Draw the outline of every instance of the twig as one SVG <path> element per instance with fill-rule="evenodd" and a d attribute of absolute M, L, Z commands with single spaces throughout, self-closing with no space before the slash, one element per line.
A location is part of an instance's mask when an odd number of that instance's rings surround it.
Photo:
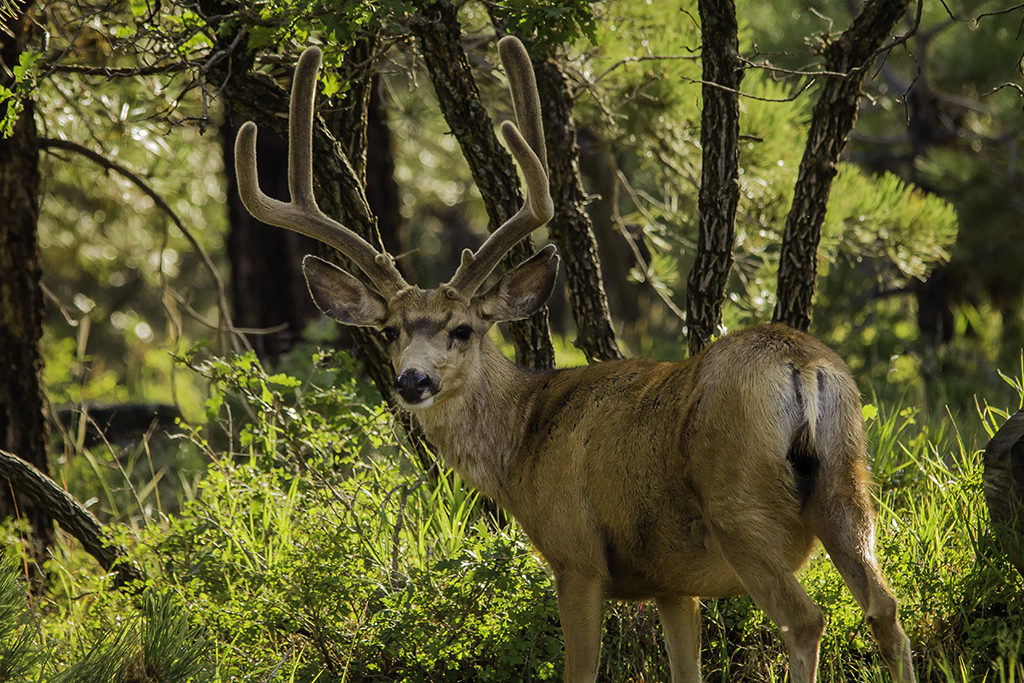
<path fill-rule="evenodd" d="M 990 96 L 1002 90 L 1007 88 L 1015 90 L 1021 95 L 1024 96 L 1024 87 L 1018 84 L 1010 82 L 1008 82 L 993 88 L 980 96 L 983 98 Z"/>
<path fill-rule="evenodd" d="M 590 84 L 596 84 L 613 71 L 626 64 L 644 61 L 658 61 L 681 60 L 687 60 L 694 61 L 699 58 L 695 55 L 642 55 L 640 56 L 634 56 L 621 59 L 591 80 Z"/>
<path fill-rule="evenodd" d="M 630 247 L 633 252 L 635 261 L 640 267 L 645 279 L 651 286 L 654 291 L 662 300 L 669 310 L 681 320 L 685 321 L 686 317 L 684 312 L 673 302 L 664 289 L 657 284 L 652 267 L 646 262 L 635 241 L 626 228 L 617 210 L 614 217 L 615 225 Z M 631 197 L 635 206 L 651 225 L 655 223 L 652 216 L 647 213 L 634 190 L 625 175 L 620 169 L 616 167 L 616 174 L 621 185 Z"/>
<path fill-rule="evenodd" d="M 117 78 L 126 78 L 175 73 L 193 70 L 196 65 L 192 62 L 187 61 L 161 66 L 156 65 L 130 68 L 110 68 L 105 66 L 95 67 L 89 67 L 77 65 L 54 65 L 48 73 L 73 74 L 87 76 L 101 76 L 109 80 Z"/>
<path fill-rule="evenodd" d="M 50 138 L 42 138 L 39 145 L 44 150 L 59 149 L 73 152 L 84 156 L 102 167 L 122 175 L 153 200 L 157 207 L 167 215 L 200 256 L 202 261 L 215 283 L 217 291 L 218 308 L 221 316 L 221 323 L 218 327 L 222 340 L 226 330 L 233 328 L 228 307 L 224 284 L 207 252 L 170 206 L 145 180 L 129 169 L 113 160 L 80 144 L 65 140 Z M 237 336 L 232 336 L 233 343 L 236 352 L 242 350 Z"/>
<path fill-rule="evenodd" d="M 789 97 L 777 99 L 773 98 L 765 98 L 742 92 L 741 90 L 727 87 L 717 83 L 711 82 L 701 79 L 683 79 L 696 84 L 705 85 L 735 94 L 740 97 L 758 101 L 773 103 L 780 103 L 794 101 L 798 98 L 816 82 L 816 79 L 812 77 L 794 94 Z M 820 72 L 814 72 L 814 76 L 822 76 L 847 77 L 849 74 L 822 71 Z M 784 71 L 770 66 L 750 64 L 752 68 L 763 68 L 767 70 Z M 789 72 L 795 74 L 799 72 Z"/>
<path fill-rule="evenodd" d="M 1011 13 L 1019 10 L 1024 9 L 1024 3 L 1022 3 L 1005 9 L 981 13 L 974 20 L 975 24 L 983 18 L 993 16 Z"/>

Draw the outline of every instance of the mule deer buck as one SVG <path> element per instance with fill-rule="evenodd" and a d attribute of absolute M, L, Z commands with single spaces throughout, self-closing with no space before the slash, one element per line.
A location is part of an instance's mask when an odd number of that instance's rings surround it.
<path fill-rule="evenodd" d="M 303 266 L 313 298 L 324 313 L 345 324 L 381 329 L 396 371 L 395 390 L 401 404 L 415 415 L 427 436 L 462 477 L 511 512 L 553 569 L 565 644 L 565 682 L 594 682 L 598 673 L 603 599 L 655 600 L 662 621 L 673 682 L 700 681 L 699 598 L 749 594 L 779 628 L 790 656 L 790 681 L 814 682 L 824 617 L 794 576 L 819 538 L 862 609 L 895 681 L 914 681 L 909 641 L 897 621 L 897 603 L 886 587 L 874 555 L 873 512 L 866 483 L 865 442 L 858 392 L 844 362 L 816 339 L 776 324 L 730 334 L 693 358 L 679 363 L 627 360 L 547 372 L 525 370 L 504 357 L 486 333 L 496 323 L 526 318 L 544 305 L 552 291 L 558 264 L 554 247 L 548 245 L 481 294 L 479 290 L 506 251 L 552 217 L 539 98 L 529 57 L 517 39 L 506 37 L 498 47 L 510 82 L 518 126 L 505 121 L 501 131 L 526 180 L 526 198 L 520 212 L 495 231 L 474 254 L 467 250 L 450 282 L 425 291 L 404 281 L 390 257 L 318 210 L 311 184 L 311 130 L 320 51 L 312 47 L 302 55 L 295 74 L 291 103 L 289 168 L 291 203 L 276 201 L 261 193 L 256 176 L 255 123 L 246 123 L 237 134 L 236 165 L 241 197 L 258 220 L 312 236 L 346 254 L 372 282 L 373 287 L 317 257 L 306 256 Z"/>

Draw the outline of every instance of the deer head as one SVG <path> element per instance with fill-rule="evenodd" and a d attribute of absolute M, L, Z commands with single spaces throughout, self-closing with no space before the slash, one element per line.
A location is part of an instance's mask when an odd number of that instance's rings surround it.
<path fill-rule="evenodd" d="M 414 410 L 426 408 L 447 395 L 456 395 L 463 379 L 492 352 L 486 334 L 495 323 L 526 318 L 543 307 L 552 290 L 559 262 L 553 246 L 548 246 L 506 274 L 484 294 L 476 293 L 507 251 L 551 218 L 554 206 L 548 188 L 547 166 L 538 92 L 530 59 L 519 40 L 508 36 L 499 42 L 499 53 L 508 77 L 518 126 L 506 120 L 500 130 L 526 181 L 526 197 L 520 210 L 492 234 L 475 253 L 466 249 L 452 280 L 432 290 L 424 290 L 403 280 L 390 255 L 380 252 L 354 232 L 320 212 L 312 191 L 312 129 L 316 83 L 322 56 L 319 48 L 308 48 L 300 58 L 294 74 L 289 123 L 289 204 L 270 198 L 259 189 L 256 168 L 256 125 L 248 121 L 239 131 L 236 144 L 236 170 L 240 195 L 248 211 L 261 222 L 296 231 L 327 244 L 349 257 L 373 284 L 372 288 L 353 275 L 313 255 L 304 258 L 303 269 L 314 301 L 325 314 L 347 325 L 373 327 L 382 330 L 397 375 L 395 389 L 404 407 Z"/>

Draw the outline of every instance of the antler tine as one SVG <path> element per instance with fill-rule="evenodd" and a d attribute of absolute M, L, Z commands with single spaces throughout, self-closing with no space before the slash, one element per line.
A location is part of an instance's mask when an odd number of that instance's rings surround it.
<path fill-rule="evenodd" d="M 546 155 L 539 95 L 531 61 L 522 43 L 514 37 L 507 36 L 499 42 L 499 54 L 507 74 L 517 121 L 523 132 L 513 123 L 506 121 L 501 126 L 502 134 L 514 158 L 523 172 L 526 184 L 526 196 L 523 205 L 515 215 L 493 232 L 475 253 L 467 249 L 463 252 L 461 264 L 447 285 L 467 296 L 472 296 L 497 265 L 504 254 L 520 241 L 551 219 L 554 211 L 548 183 Z"/>
<path fill-rule="evenodd" d="M 532 63 L 522 43 L 516 37 L 506 36 L 499 43 L 499 55 L 506 70 L 509 81 L 515 115 L 523 136 L 540 161 L 546 174 L 547 167 L 546 150 L 541 114 L 541 106 Z"/>
<path fill-rule="evenodd" d="M 315 88 L 322 57 L 320 48 L 312 47 L 303 51 L 295 70 L 290 105 L 289 136 L 289 186 L 291 201 L 287 203 L 271 198 L 259 189 L 256 162 L 256 144 L 257 126 L 252 122 L 245 123 L 239 130 L 236 141 L 235 161 L 240 197 L 251 214 L 262 222 L 294 231 L 322 242 L 345 254 L 373 281 L 379 292 L 387 298 L 408 285 L 398 272 L 390 256 L 377 250 L 357 234 L 322 213 L 315 200 L 312 185 L 312 134 Z"/>

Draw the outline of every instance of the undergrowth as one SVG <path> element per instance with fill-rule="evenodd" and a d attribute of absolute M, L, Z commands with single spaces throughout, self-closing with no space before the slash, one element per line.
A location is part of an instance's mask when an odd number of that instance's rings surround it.
<path fill-rule="evenodd" d="M 133 591 L 112 589 L 112 582 L 74 542 L 62 535 L 46 567 L 33 567 L 17 524 L 2 529 L 7 548 L 0 576 L 0 680 L 117 683 L 188 681 L 541 681 L 562 679 L 562 643 L 552 577 L 515 524 L 499 517 L 453 474 L 437 467 L 424 472 L 382 407 L 366 399 L 366 387 L 352 379 L 350 360 L 317 358 L 308 376 L 268 375 L 250 355 L 230 360 L 183 359 L 212 382 L 207 425 L 186 430 L 173 447 L 209 462 L 204 474 L 181 480 L 180 496 L 167 508 L 143 491 L 157 490 L 110 463 L 118 453 L 95 451 L 87 468 L 65 461 L 62 473 L 75 472 L 77 490 L 86 490 L 83 471 L 103 475 L 94 509 L 121 530 L 120 537 L 150 579 Z M 876 496 L 879 559 L 901 606 L 901 620 L 911 639 L 921 680 L 1024 682 L 1022 584 L 991 531 L 984 502 L 981 451 L 949 430 L 929 428 L 910 410 L 882 405 L 866 409 Z M 703 665 L 707 681 L 784 681 L 787 656 L 776 629 L 748 598 L 704 601 Z M 827 617 L 819 681 L 889 680 L 858 609 L 828 558 L 819 552 L 800 579 Z M 654 604 L 608 604 L 606 611 L 600 680 L 612 682 L 669 680 Z M 989 435 L 1008 415 L 985 405 L 976 418 Z"/>

